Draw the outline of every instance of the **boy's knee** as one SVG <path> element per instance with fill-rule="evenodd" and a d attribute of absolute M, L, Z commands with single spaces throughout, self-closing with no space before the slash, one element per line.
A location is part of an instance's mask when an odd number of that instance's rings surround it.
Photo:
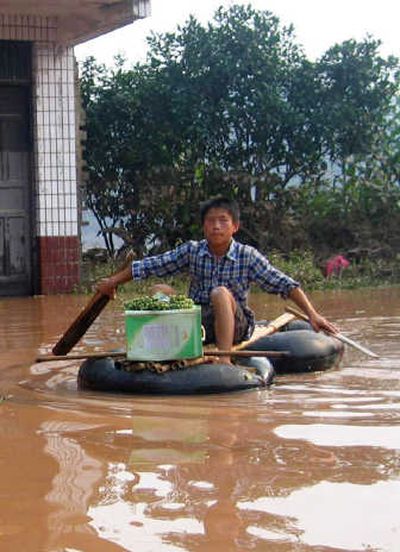
<path fill-rule="evenodd" d="M 234 302 L 234 298 L 231 292 L 224 286 L 218 286 L 214 288 L 213 288 L 210 294 L 210 297 L 212 304 L 225 301 L 230 302 Z"/>
<path fill-rule="evenodd" d="M 224 286 L 217 286 L 211 290 L 210 297 L 212 298 L 219 297 L 225 295 L 227 294 L 225 293 L 230 293 L 228 289 Z"/>

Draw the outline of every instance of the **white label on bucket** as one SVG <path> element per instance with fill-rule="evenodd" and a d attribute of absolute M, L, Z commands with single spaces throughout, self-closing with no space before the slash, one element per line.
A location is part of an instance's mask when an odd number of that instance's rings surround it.
<path fill-rule="evenodd" d="M 163 324 L 148 324 L 143 327 L 142 334 L 144 341 L 144 349 L 148 351 L 167 352 L 172 348 L 179 347 L 180 342 L 179 337 L 179 328 L 176 326 L 167 326 Z"/>

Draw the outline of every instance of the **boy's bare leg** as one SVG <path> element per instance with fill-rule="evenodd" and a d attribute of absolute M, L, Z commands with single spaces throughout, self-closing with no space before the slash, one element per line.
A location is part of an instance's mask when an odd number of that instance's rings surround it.
<path fill-rule="evenodd" d="M 211 302 L 213 307 L 216 343 L 218 350 L 230 350 L 232 347 L 234 338 L 235 320 L 236 303 L 232 295 L 227 288 L 221 286 L 213 289 L 210 295 Z M 219 362 L 225 364 L 231 364 L 231 359 L 228 355 L 227 357 L 219 357 Z"/>

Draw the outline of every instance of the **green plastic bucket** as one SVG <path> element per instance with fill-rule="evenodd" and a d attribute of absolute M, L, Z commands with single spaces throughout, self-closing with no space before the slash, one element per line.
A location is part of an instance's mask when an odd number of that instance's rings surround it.
<path fill-rule="evenodd" d="M 138 360 L 155 361 L 181 359 L 189 359 L 202 356 L 201 306 L 196 306 L 190 309 L 157 311 L 125 311 L 125 323 L 127 346 L 127 358 L 131 360 Z"/>

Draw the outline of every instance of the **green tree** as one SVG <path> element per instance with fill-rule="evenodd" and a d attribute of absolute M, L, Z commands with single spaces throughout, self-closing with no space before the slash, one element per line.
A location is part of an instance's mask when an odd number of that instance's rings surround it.
<path fill-rule="evenodd" d="M 396 59 L 383 60 L 378 54 L 379 42 L 369 39 L 361 42 L 349 41 L 331 48 L 318 62 L 311 63 L 294 40 L 292 27 L 284 28 L 273 14 L 248 7 L 234 6 L 217 11 L 213 21 L 204 26 L 193 18 L 175 32 L 149 37 L 150 52 L 146 63 L 125 70 L 121 60 L 114 69 L 106 69 L 89 60 L 84 64 L 81 78 L 88 133 L 87 154 L 89 170 L 88 202 L 98 219 L 113 251 L 112 235 L 117 233 L 132 244 L 139 253 L 157 251 L 174 245 L 178 240 L 199 236 L 198 221 L 193 217 L 201 200 L 219 192 L 238 198 L 242 207 L 242 238 L 262 248 L 277 247 L 285 251 L 316 243 L 321 247 L 337 247 L 329 234 L 317 241 L 314 236 L 343 218 L 343 202 L 349 218 L 356 212 L 349 208 L 354 186 L 348 172 L 349 156 L 358 156 L 358 171 L 373 150 L 375 157 L 382 153 L 377 136 L 386 123 L 389 109 L 398 84 L 394 76 Z M 341 181 L 326 172 L 329 162 L 341 167 Z M 344 229 L 350 228 L 348 217 Z"/>
<path fill-rule="evenodd" d="M 84 154 L 88 172 L 88 178 L 86 186 L 86 203 L 93 213 L 98 223 L 105 241 L 106 248 L 111 255 L 114 251 L 114 234 L 108 230 L 117 227 L 125 215 L 121 201 L 126 192 L 127 184 L 124 168 L 126 161 L 126 146 L 132 138 L 130 121 L 132 116 L 132 103 L 135 99 L 131 96 L 134 88 L 126 83 L 131 73 L 125 73 L 122 68 L 123 60 L 119 60 L 116 68 L 109 70 L 104 66 L 97 64 L 93 58 L 88 58 L 81 67 L 81 96 L 86 115 L 87 136 Z"/>
<path fill-rule="evenodd" d="M 331 158 L 337 161 L 342 161 L 352 155 L 369 154 L 376 134 L 382 127 L 392 104 L 392 100 L 398 89 L 396 77 L 399 62 L 392 55 L 386 60 L 379 55 L 380 41 L 369 37 L 361 42 L 350 40 L 334 46 L 325 53 L 315 67 L 319 81 L 318 102 L 318 111 L 321 116 L 324 140 Z"/>

